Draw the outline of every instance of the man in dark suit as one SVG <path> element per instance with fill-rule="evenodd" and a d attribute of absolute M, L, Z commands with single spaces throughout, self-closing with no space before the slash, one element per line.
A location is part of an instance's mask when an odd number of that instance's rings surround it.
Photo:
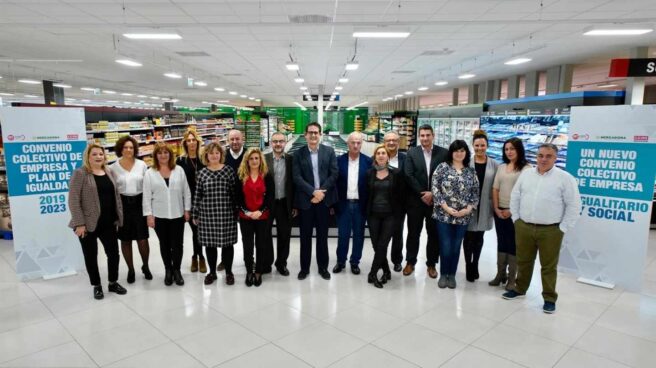
<path fill-rule="evenodd" d="M 276 228 L 277 246 L 275 266 L 279 273 L 284 276 L 288 276 L 287 261 L 289 254 L 292 218 L 296 216 L 297 210 L 293 208 L 293 180 L 292 175 L 293 157 L 285 153 L 284 149 L 287 142 L 285 134 L 277 132 L 272 135 L 271 140 L 273 152 L 266 154 L 265 159 L 268 169 L 268 173 L 273 179 L 275 195 L 274 205 L 271 210 L 268 222 L 269 243 L 267 249 L 267 260 L 266 265 L 268 266 L 274 263 L 272 230 L 274 219 L 276 223 Z"/>
<path fill-rule="evenodd" d="M 402 269 L 403 253 L 403 232 L 406 214 L 406 209 L 404 206 L 403 208 L 393 209 L 396 216 L 396 227 L 392 240 L 391 255 L 391 259 L 394 266 L 394 271 L 399 273 Z M 398 168 L 402 178 L 405 182 L 404 170 L 405 166 L 406 154 L 398 151 L 400 139 L 400 135 L 395 131 L 390 131 L 384 134 L 384 144 L 390 155 L 390 159 L 389 164 L 391 167 Z M 405 193 L 399 193 L 404 197 L 398 202 L 406 204 Z"/>
<path fill-rule="evenodd" d="M 333 273 L 339 273 L 345 268 L 351 235 L 353 233 L 353 248 L 349 262 L 353 274 L 360 274 L 359 262 L 361 258 L 364 241 L 364 233 L 366 218 L 368 187 L 366 177 L 366 172 L 372 165 L 372 159 L 361 153 L 362 141 L 362 133 L 354 132 L 347 137 L 348 152 L 338 157 L 337 161 L 339 174 L 338 173 L 337 186 L 338 200 L 336 208 L 338 230 L 337 263 L 333 269 Z"/>
<path fill-rule="evenodd" d="M 316 228 L 316 255 L 319 272 L 322 278 L 329 280 L 331 276 L 327 269 L 329 261 L 328 248 L 328 224 L 330 207 L 337 203 L 337 195 L 335 186 L 338 174 L 337 162 L 334 150 L 330 147 L 320 144 L 321 127 L 318 123 L 314 122 L 307 125 L 305 131 L 305 137 L 308 143 L 307 148 L 300 148 L 295 154 L 292 173 L 295 187 L 295 207 L 300 210 L 300 261 L 301 269 L 298 275 L 299 280 L 305 279 L 309 273 L 312 251 L 312 237 L 313 229 Z"/>
<path fill-rule="evenodd" d="M 424 125 L 419 128 L 419 140 L 421 145 L 413 148 L 408 151 L 404 169 L 406 182 L 408 188 L 407 199 L 408 207 L 407 211 L 408 219 L 408 234 L 406 242 L 406 266 L 402 273 L 407 276 L 413 273 L 417 259 L 420 237 L 424 220 L 427 232 L 426 257 L 427 272 L 430 278 L 437 278 L 437 271 L 435 267 L 439 257 L 439 247 L 435 221 L 432 217 L 433 209 L 433 197 L 431 189 L 431 181 L 432 175 L 437 166 L 446 160 L 448 150 L 433 144 L 434 134 L 431 125 Z"/>

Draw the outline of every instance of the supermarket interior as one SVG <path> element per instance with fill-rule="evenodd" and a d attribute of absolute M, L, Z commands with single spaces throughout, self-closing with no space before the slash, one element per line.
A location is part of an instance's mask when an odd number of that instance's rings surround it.
<path fill-rule="evenodd" d="M 650 0 L 15 0 L 0 1 L 0 367 L 476 367 L 655 367 L 656 357 L 656 221 L 653 153 L 656 149 L 656 1 Z M 208 285 L 203 273 L 189 271 L 194 242 L 190 223 L 184 225 L 183 288 L 161 283 L 168 269 L 161 263 L 159 234 L 147 228 L 153 280 L 145 279 L 137 268 L 136 282 L 126 282 L 128 270 L 121 254 L 118 280 L 127 290 L 127 296 L 107 292 L 101 302 L 93 299 L 79 241 L 69 226 L 69 182 L 86 146 L 93 143 L 103 148 L 107 165 L 118 164 L 125 136 L 135 140 L 135 158 L 160 170 L 153 153 L 163 142 L 177 158 L 186 154 L 183 141 L 192 130 L 202 146 L 218 142 L 230 153 L 229 131 L 239 130 L 245 147 L 272 153 L 274 134 L 284 136 L 286 155 L 308 148 L 306 130 L 312 122 L 321 126 L 321 144 L 332 148 L 337 158 L 349 156 L 351 133 L 360 132 L 362 153 L 371 157 L 388 132 L 397 132 L 399 155 L 421 152 L 420 127 L 432 129 L 433 145 L 448 150 L 454 141 L 464 140 L 474 158 L 474 134 L 484 130 L 488 160 L 505 163 L 507 142 L 519 138 L 529 165 L 538 166 L 538 153 L 547 143 L 556 148 L 555 166 L 576 178 L 583 201 L 578 227 L 564 238 L 558 271 L 558 314 L 542 313 L 541 257 L 522 301 L 502 300 L 504 288 L 487 285 L 497 271 L 497 230 L 486 231 L 479 262 L 480 280 L 471 283 L 460 258 L 456 290 L 439 288 L 430 273 L 425 225 L 415 273 L 395 272 L 382 290 L 373 288 L 364 273 L 337 271 L 325 282 L 313 263 L 307 280 L 301 281 L 300 217 L 293 218 L 288 263 L 291 277 L 272 271 L 259 288 L 245 288 L 242 278 L 248 274 L 241 230 L 234 248 L 236 286 L 228 286 L 220 272 L 218 282 Z M 337 262 L 339 229 L 335 208 L 330 209 L 328 244 L 331 271 Z M 368 227 L 359 267 L 370 270 L 375 252 Z M 105 252 L 98 250 L 98 266 L 104 283 L 109 268 Z M 618 181 L 601 173 L 618 173 Z M 402 227 L 404 244 L 410 227 Z"/>

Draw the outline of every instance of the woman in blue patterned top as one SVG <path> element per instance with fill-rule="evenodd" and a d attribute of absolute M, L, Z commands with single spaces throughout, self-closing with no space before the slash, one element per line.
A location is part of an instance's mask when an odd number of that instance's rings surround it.
<path fill-rule="evenodd" d="M 469 167 L 471 155 L 467 143 L 462 140 L 456 140 L 450 145 L 446 161 L 438 165 L 432 176 L 432 191 L 434 199 L 433 219 L 436 219 L 438 236 L 440 243 L 441 275 L 437 285 L 441 288 L 448 287 L 452 289 L 456 287 L 455 277 L 460 253 L 460 245 L 463 239 L 473 211 L 477 208 L 479 200 L 479 184 L 476 172 L 473 168 Z"/>

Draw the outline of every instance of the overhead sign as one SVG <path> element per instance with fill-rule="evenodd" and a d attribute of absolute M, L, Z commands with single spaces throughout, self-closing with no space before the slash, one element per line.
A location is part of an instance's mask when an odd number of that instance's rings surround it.
<path fill-rule="evenodd" d="M 303 95 L 303 100 L 306 101 L 318 101 L 319 95 Z M 333 101 L 340 101 L 340 95 L 332 96 L 334 95 L 322 95 L 323 97 L 323 101 L 330 101 L 330 97 L 334 97 Z"/>
<path fill-rule="evenodd" d="M 656 76 L 656 58 L 642 58 L 640 59 L 612 59 L 610 68 L 609 77 L 643 77 Z"/>

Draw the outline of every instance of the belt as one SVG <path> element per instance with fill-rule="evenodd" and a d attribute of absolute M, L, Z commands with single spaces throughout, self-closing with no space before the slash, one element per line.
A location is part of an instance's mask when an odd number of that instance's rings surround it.
<path fill-rule="evenodd" d="M 359 201 L 359 199 L 347 199 L 348 202 L 354 203 L 358 203 Z"/>
<path fill-rule="evenodd" d="M 541 224 L 529 223 L 522 220 L 526 225 L 541 227 L 558 226 L 561 224 L 559 223 L 545 224 Z"/>
<path fill-rule="evenodd" d="M 120 195 L 123 200 L 128 204 L 133 204 L 142 202 L 143 194 L 141 193 L 139 194 L 131 196 L 122 195 Z"/>

